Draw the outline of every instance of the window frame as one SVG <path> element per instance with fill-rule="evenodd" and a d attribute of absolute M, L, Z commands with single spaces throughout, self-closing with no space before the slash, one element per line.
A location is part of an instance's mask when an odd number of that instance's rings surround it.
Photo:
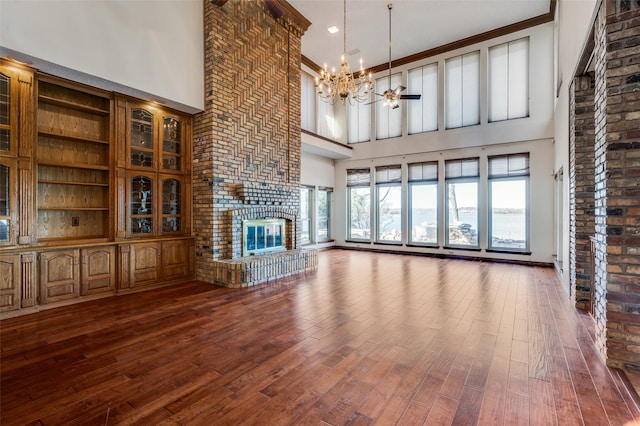
<path fill-rule="evenodd" d="M 316 238 L 314 232 L 314 205 L 315 207 L 314 198 L 314 193 L 315 187 L 313 186 L 301 185 L 300 190 L 300 224 L 301 228 L 300 237 L 300 241 L 301 245 L 311 244 L 315 242 Z M 307 191 L 307 207 L 308 217 L 304 218 L 302 214 L 302 197 L 303 191 Z M 309 237 L 308 240 L 303 239 L 304 227 L 304 221 L 308 222 L 308 233 Z"/>
<path fill-rule="evenodd" d="M 480 213 L 480 175 L 479 168 L 480 160 L 478 156 L 472 158 L 466 158 L 445 160 L 445 172 L 444 191 L 445 207 L 444 236 L 444 240 L 445 248 L 450 248 L 480 251 L 481 232 Z M 450 195 L 449 184 L 476 183 L 476 245 L 452 244 L 450 240 L 450 207 Z M 460 162 L 461 166 L 459 176 L 447 177 L 447 164 L 455 162 Z M 472 160 L 476 162 L 475 170 L 475 174 L 465 174 L 462 165 L 465 161 L 468 162 Z"/>
<path fill-rule="evenodd" d="M 393 109 L 385 104 L 381 101 L 375 103 L 375 118 L 374 122 L 376 135 L 375 136 L 376 140 L 383 140 L 401 137 L 403 136 L 402 128 L 403 102 L 398 103 L 398 108 Z M 392 89 L 402 84 L 403 75 L 400 71 L 391 75 L 391 82 L 388 75 L 376 79 L 375 86 L 378 93 L 382 94 L 388 89 Z M 391 134 L 391 124 L 393 120 L 394 125 L 394 129 L 397 128 L 397 133 Z M 386 114 L 385 120 L 378 119 Z M 386 127 L 384 132 L 382 130 L 383 123 Z M 382 136 L 383 132 L 386 135 Z"/>
<path fill-rule="evenodd" d="M 316 210 L 318 214 L 317 219 L 316 235 L 318 243 L 323 242 L 327 242 L 332 240 L 331 229 L 331 199 L 333 192 L 333 188 L 325 187 L 318 187 L 316 196 L 317 206 Z M 326 218 L 320 215 L 320 204 L 319 199 L 320 193 L 326 193 Z M 320 222 L 322 219 L 326 219 L 326 228 L 327 230 L 325 238 L 321 238 L 319 234 L 320 232 Z"/>
<path fill-rule="evenodd" d="M 404 234 L 403 230 L 404 226 L 403 213 L 402 176 L 402 165 L 400 164 L 393 165 L 377 166 L 375 169 L 376 180 L 375 185 L 375 242 L 379 244 L 390 244 L 394 245 L 401 244 L 404 238 Z M 381 238 L 381 225 L 380 221 L 381 217 L 380 204 L 380 192 L 382 188 L 396 188 L 399 190 L 400 202 L 400 225 L 399 229 L 400 235 L 400 239 L 386 240 Z M 391 176 L 389 171 L 395 172 L 398 176 Z M 382 177 L 383 173 L 387 176 Z"/>
<path fill-rule="evenodd" d="M 518 39 L 492 46 L 487 49 L 487 117 L 488 123 L 492 123 L 523 118 L 528 118 L 530 115 L 530 76 L 531 72 L 530 67 L 531 60 L 530 55 L 530 38 L 527 36 Z M 510 109 L 511 103 L 511 84 L 512 70 L 511 66 L 512 62 L 510 49 L 512 45 L 526 41 L 526 62 L 523 66 L 526 73 L 524 77 L 526 84 L 524 97 L 526 105 L 526 113 L 523 115 L 511 115 Z M 507 50 L 506 61 L 507 86 L 505 94 L 507 98 L 506 103 L 506 118 L 492 118 L 495 107 L 493 103 L 494 93 L 494 89 L 492 73 L 492 51 L 506 46 Z"/>
<path fill-rule="evenodd" d="M 407 134 L 409 135 L 432 132 L 437 132 L 439 129 L 439 115 L 440 101 L 439 93 L 440 83 L 439 76 L 440 72 L 438 61 L 430 64 L 409 69 L 407 73 L 407 92 L 411 94 L 421 94 L 421 99 L 417 102 L 407 102 Z M 426 103 L 435 102 L 435 128 L 425 128 L 424 112 Z M 425 77 L 424 73 L 426 69 L 435 69 L 435 90 L 424 90 Z M 420 109 L 420 131 L 412 131 L 412 110 L 419 107 Z M 411 85 L 412 77 L 412 72 L 416 72 L 420 70 L 420 89 L 418 90 Z"/>
<path fill-rule="evenodd" d="M 480 91 L 481 86 L 480 63 L 482 59 L 479 49 L 474 51 L 444 59 L 444 125 L 446 130 L 473 126 L 481 124 L 481 104 Z M 465 77 L 464 59 L 472 56 L 477 58 L 477 67 L 475 71 L 477 78 L 475 81 L 475 105 L 476 113 L 474 122 L 465 123 L 465 98 L 464 94 L 466 85 L 470 84 L 469 79 Z M 458 88 L 460 92 L 460 125 L 450 125 L 449 120 L 450 114 L 448 113 L 451 100 L 451 91 Z M 449 86 L 449 82 L 454 80 L 448 78 L 448 65 L 459 59 L 460 61 L 460 81 L 451 83 L 459 84 L 459 87 L 455 86 Z"/>
<path fill-rule="evenodd" d="M 407 178 L 408 192 L 407 216 L 408 222 L 408 244 L 413 246 L 430 247 L 439 247 L 440 243 L 440 203 L 439 170 L 439 165 L 438 161 L 428 161 L 424 162 L 410 163 L 407 165 L 408 169 L 408 180 Z M 436 190 L 435 223 L 436 221 L 436 241 L 434 242 L 413 241 L 413 188 L 420 186 L 435 186 Z M 426 165 L 435 165 L 435 178 L 424 178 L 412 180 L 411 177 L 411 166 L 416 166 L 420 164 L 423 168 Z"/>
<path fill-rule="evenodd" d="M 488 224 L 487 229 L 488 233 L 487 244 L 487 251 L 496 252 L 502 252 L 524 254 L 530 254 L 530 246 L 531 242 L 530 225 L 530 153 L 518 153 L 516 154 L 507 154 L 491 156 L 487 156 L 487 166 L 489 170 L 487 176 L 487 196 Z M 518 248 L 496 247 L 493 244 L 493 182 L 520 181 L 525 181 L 525 248 Z M 516 172 L 512 173 L 508 170 L 506 174 L 500 174 L 492 175 L 490 172 L 490 164 L 493 159 L 502 158 L 507 158 L 507 162 L 510 158 L 517 157 L 521 157 L 526 155 L 526 172 L 518 173 Z"/>
<path fill-rule="evenodd" d="M 371 204 L 372 200 L 371 179 L 371 168 L 359 168 L 357 169 L 347 169 L 347 228 L 346 226 L 347 236 L 346 241 L 351 242 L 365 242 L 370 243 L 372 234 L 371 223 Z M 352 192 L 355 190 L 361 190 L 364 189 L 368 190 L 369 204 L 367 207 L 369 227 L 368 230 L 368 238 L 353 238 L 352 235 Z M 364 175 L 366 170 L 369 176 L 367 182 L 356 182 L 349 185 L 348 178 L 350 171 L 355 172 L 351 174 L 357 174 Z"/>
<path fill-rule="evenodd" d="M 346 103 L 347 129 L 347 141 L 349 145 L 353 144 L 370 142 L 372 138 L 371 130 L 372 126 L 372 111 L 371 104 L 362 103 L 358 102 L 354 102 L 354 104 Z M 353 131 L 352 121 L 355 116 L 357 119 L 357 131 Z M 352 140 L 352 134 L 355 133 L 359 136 Z M 363 136 L 359 135 L 363 132 Z"/>
<path fill-rule="evenodd" d="M 301 117 L 301 129 L 318 135 L 318 130 L 317 97 L 315 90 L 315 81 L 313 76 L 305 71 L 301 71 L 301 111 L 300 109 Z"/>

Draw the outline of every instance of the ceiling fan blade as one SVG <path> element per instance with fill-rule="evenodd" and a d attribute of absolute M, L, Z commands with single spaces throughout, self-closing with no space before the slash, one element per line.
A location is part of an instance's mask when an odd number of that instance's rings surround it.
<path fill-rule="evenodd" d="M 419 100 L 421 99 L 421 95 L 412 95 L 409 94 L 405 95 L 400 95 L 400 99 L 413 100 Z"/>
<path fill-rule="evenodd" d="M 380 99 L 366 103 L 362 104 L 365 105 L 370 105 L 378 102 L 383 100 L 384 99 Z"/>
<path fill-rule="evenodd" d="M 397 95 L 399 94 L 406 89 L 406 87 L 401 85 L 399 85 L 393 92 Z"/>

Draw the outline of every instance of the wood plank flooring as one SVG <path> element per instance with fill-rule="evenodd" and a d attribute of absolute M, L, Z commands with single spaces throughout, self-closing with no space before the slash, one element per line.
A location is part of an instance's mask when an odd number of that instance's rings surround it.
<path fill-rule="evenodd" d="M 495 425 L 628 425 L 640 423 L 640 411 L 621 383 L 600 360 L 593 344 L 592 319 L 572 308 L 552 269 L 502 264 L 341 250 L 321 251 L 318 270 L 248 289 L 228 289 L 197 282 L 49 310 L 0 322 L 1 365 L 0 418 L 1 425 L 133 425 L 288 425 L 391 425 Z"/>

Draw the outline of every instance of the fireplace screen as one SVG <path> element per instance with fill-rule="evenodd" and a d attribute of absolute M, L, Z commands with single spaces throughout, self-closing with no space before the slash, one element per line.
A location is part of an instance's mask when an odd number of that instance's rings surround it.
<path fill-rule="evenodd" d="M 285 231 L 286 219 L 260 219 L 258 220 L 247 220 L 243 221 L 243 256 L 285 250 Z"/>

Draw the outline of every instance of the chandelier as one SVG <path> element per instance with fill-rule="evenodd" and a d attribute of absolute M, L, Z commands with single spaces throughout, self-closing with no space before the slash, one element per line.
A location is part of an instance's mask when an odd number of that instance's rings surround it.
<path fill-rule="evenodd" d="M 344 0 L 344 28 L 343 53 L 341 59 L 340 70 L 336 73 L 335 69 L 328 71 L 326 64 L 320 72 L 320 77 L 316 77 L 315 82 L 316 92 L 322 101 L 334 104 L 339 100 L 344 104 L 347 102 L 351 103 L 368 101 L 373 88 L 372 73 L 366 74 L 362 65 L 362 58 L 360 61 L 360 70 L 358 76 L 354 75 L 347 61 L 347 55 L 346 42 L 347 38 L 346 27 L 346 0 Z"/>

